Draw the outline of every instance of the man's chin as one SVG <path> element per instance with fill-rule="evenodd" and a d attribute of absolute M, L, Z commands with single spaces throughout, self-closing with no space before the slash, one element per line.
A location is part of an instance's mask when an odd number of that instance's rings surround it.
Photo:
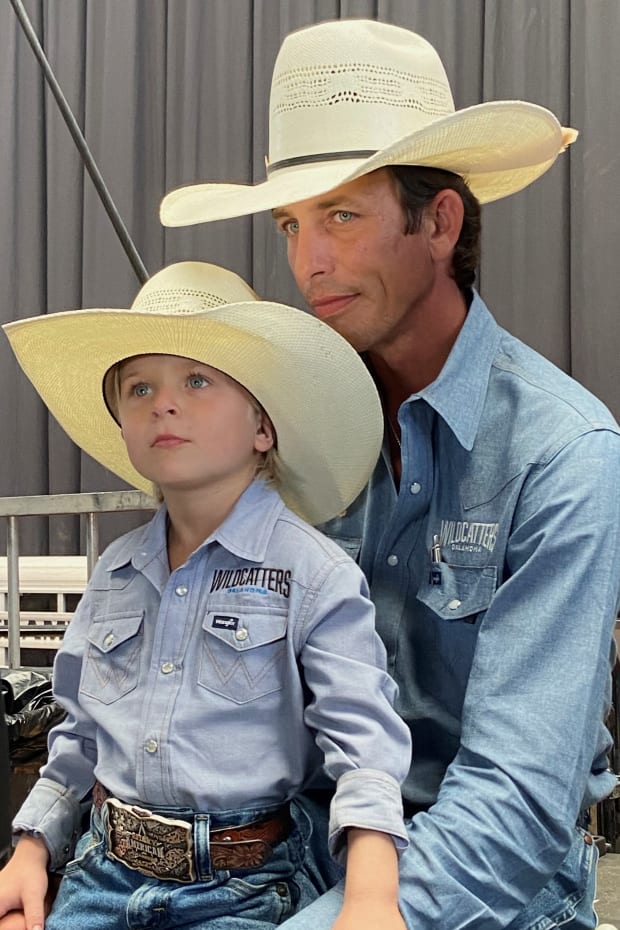
<path fill-rule="evenodd" d="M 348 325 L 346 320 L 335 317 L 324 319 L 326 324 L 345 339 L 359 353 L 366 351 L 369 347 L 368 342 L 355 328 Z"/>

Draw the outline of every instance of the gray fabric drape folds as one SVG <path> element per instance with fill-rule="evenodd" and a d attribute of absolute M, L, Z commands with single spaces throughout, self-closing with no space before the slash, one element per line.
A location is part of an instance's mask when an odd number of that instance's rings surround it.
<path fill-rule="evenodd" d="M 377 18 L 420 31 L 437 47 L 445 63 L 459 108 L 489 99 L 524 98 L 550 107 L 564 123 L 581 129 L 580 139 L 546 176 L 525 191 L 485 208 L 480 288 L 500 322 L 595 391 L 620 417 L 617 356 L 620 345 L 620 263 L 617 258 L 620 235 L 620 123 L 616 96 L 620 81 L 620 4 L 614 0 L 278 0 L 24 0 L 59 81 L 149 273 L 174 260 L 201 258 L 228 266 L 248 279 L 261 295 L 298 304 L 299 299 L 286 264 L 284 249 L 267 215 L 164 231 L 158 220 L 158 201 L 172 187 L 198 180 L 260 180 L 264 177 L 269 87 L 273 61 L 285 33 L 320 19 L 355 16 Z M 9 3 L 0 4 L 0 270 L 3 321 L 78 306 L 129 306 L 139 285 L 93 187 Z M 122 483 L 76 450 L 49 416 L 15 364 L 5 339 L 0 345 L 0 496 L 118 488 Z M 23 551 L 74 551 L 76 526 L 60 518 L 52 523 L 49 542 L 40 527 L 24 538 Z"/>

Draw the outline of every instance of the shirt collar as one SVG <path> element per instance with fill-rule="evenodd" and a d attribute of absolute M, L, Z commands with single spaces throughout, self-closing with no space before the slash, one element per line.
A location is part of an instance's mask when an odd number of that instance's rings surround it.
<path fill-rule="evenodd" d="M 138 569 L 142 570 L 146 564 L 152 561 L 160 555 L 167 560 L 166 547 L 166 507 L 161 505 L 151 520 L 143 526 L 122 536 L 113 545 L 115 550 L 112 556 L 106 555 L 106 567 L 107 571 L 113 571 L 131 563 Z"/>
<path fill-rule="evenodd" d="M 447 359 L 438 377 L 429 385 L 409 399 L 423 398 L 445 421 L 463 447 L 469 452 L 473 448 L 485 401 L 491 368 L 501 337 L 501 330 L 477 292 L 474 290 L 474 296 L 465 321 Z"/>
<path fill-rule="evenodd" d="M 221 525 L 204 541 L 203 545 L 216 541 L 227 550 L 237 557 L 251 561 L 260 562 L 264 560 L 269 542 L 276 522 L 285 506 L 277 491 L 260 479 L 254 481 L 243 493 L 230 513 Z M 118 541 L 118 549 L 107 563 L 107 571 L 113 571 L 131 563 L 141 572 L 148 563 L 161 556 L 167 563 L 166 539 L 167 509 L 163 504 L 149 523 Z"/>
<path fill-rule="evenodd" d="M 269 486 L 262 479 L 257 479 L 246 489 L 229 515 L 206 542 L 215 540 L 228 551 L 240 558 L 261 563 L 266 556 L 268 545 L 276 523 L 285 506 L 277 490 Z"/>

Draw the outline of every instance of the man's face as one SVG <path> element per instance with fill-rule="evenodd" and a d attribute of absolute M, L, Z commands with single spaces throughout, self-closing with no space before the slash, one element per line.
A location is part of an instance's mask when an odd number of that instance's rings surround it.
<path fill-rule="evenodd" d="M 387 169 L 381 169 L 322 195 L 275 209 L 273 213 L 276 223 L 287 239 L 288 259 L 294 277 L 304 297 L 317 316 L 346 338 L 359 351 L 375 351 L 379 353 L 406 332 L 415 320 L 417 310 L 431 291 L 436 273 L 423 220 L 420 232 L 408 235 L 404 233 L 405 219 L 392 177 Z"/>

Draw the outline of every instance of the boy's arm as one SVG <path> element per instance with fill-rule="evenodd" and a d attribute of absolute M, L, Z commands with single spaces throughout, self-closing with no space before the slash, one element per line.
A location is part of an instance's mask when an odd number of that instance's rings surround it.
<path fill-rule="evenodd" d="M 398 907 L 398 855 L 391 836 L 382 832 L 350 827 L 347 831 L 346 875 L 343 907 L 333 926 L 333 930 L 358 930 L 362 928 L 388 930 L 406 930 L 406 926 Z"/>

